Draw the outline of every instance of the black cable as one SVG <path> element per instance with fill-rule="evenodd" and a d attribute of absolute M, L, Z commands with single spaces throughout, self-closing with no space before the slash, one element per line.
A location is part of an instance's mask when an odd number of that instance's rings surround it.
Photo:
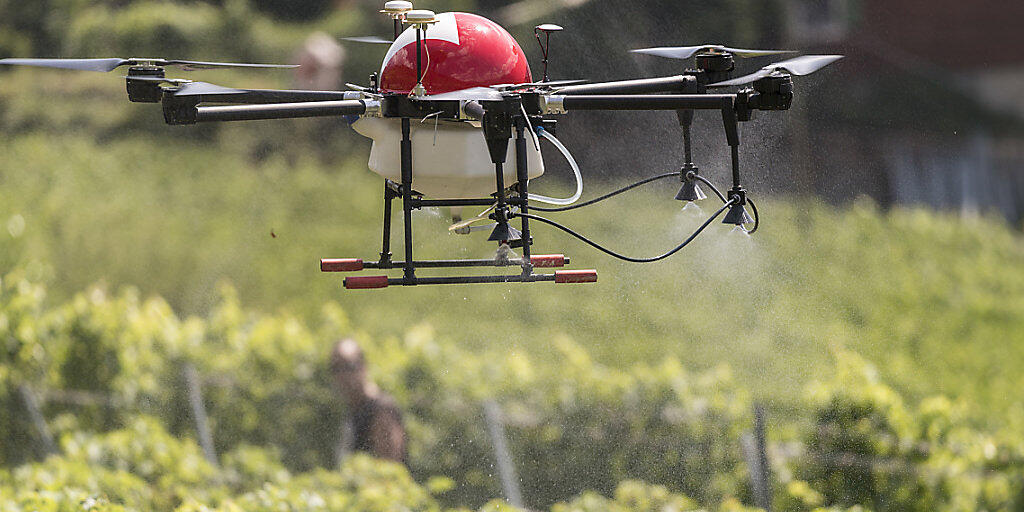
<path fill-rule="evenodd" d="M 753 201 L 749 198 L 747 198 L 747 203 L 750 204 L 754 217 L 754 228 L 746 232 L 749 234 L 752 234 L 758 230 L 759 224 L 759 217 L 757 208 Z"/>
<path fill-rule="evenodd" d="M 611 256 L 628 262 L 637 263 L 647 263 L 656 262 L 667 258 L 673 255 L 682 249 L 692 241 L 719 216 L 734 203 L 730 200 L 698 228 L 697 230 L 678 246 L 666 253 L 652 258 L 635 258 L 622 255 L 603 247 L 571 229 L 556 222 L 536 215 L 519 213 L 515 215 L 548 224 L 561 230 L 577 238 L 587 244 Z"/>
<path fill-rule="evenodd" d="M 752 234 L 757 231 L 759 224 L 759 216 L 756 205 L 749 197 L 745 201 L 750 204 L 754 218 L 754 226 L 751 230 L 747 231 L 748 234 Z M 723 202 L 727 202 L 726 197 L 709 181 L 700 175 L 694 174 L 693 178 L 698 180 L 708 185 Z"/>
<path fill-rule="evenodd" d="M 546 212 L 558 212 L 567 211 L 588 206 L 612 197 L 642 185 L 664 178 L 680 175 L 680 171 L 676 171 L 655 176 L 642 180 L 615 191 L 591 200 L 585 202 L 563 207 L 554 208 L 530 206 L 531 210 Z"/>

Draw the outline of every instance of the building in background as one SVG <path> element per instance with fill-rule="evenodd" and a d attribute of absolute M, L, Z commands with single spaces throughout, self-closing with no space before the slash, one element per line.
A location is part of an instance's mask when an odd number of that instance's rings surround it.
<path fill-rule="evenodd" d="M 627 53 L 632 48 L 713 43 L 741 46 L 794 48 L 806 53 L 843 53 L 847 58 L 823 72 L 796 80 L 797 97 L 791 112 L 763 112 L 744 127 L 744 156 L 740 164 L 752 190 L 759 194 L 813 194 L 840 204 L 866 194 L 883 206 L 923 204 L 940 210 L 999 213 L 1016 225 L 1024 219 L 1024 57 L 1024 30 L 1017 28 L 1024 16 L 1024 2 L 1013 0 L 748 0 L 712 3 L 695 0 L 653 0 L 641 3 L 596 0 L 541 3 L 530 0 L 509 3 L 496 0 L 479 0 L 486 13 L 509 25 L 535 65 L 540 60 L 531 33 L 534 24 L 556 22 L 567 29 L 553 38 L 552 78 L 616 79 L 674 74 L 693 64 Z M 681 135 L 672 115 L 580 113 L 564 120 L 560 138 L 574 149 L 591 176 L 650 175 L 680 165 Z M 727 179 L 728 157 L 720 127 L 713 116 L 698 114 L 695 147 L 698 165 L 714 179 Z M 739 59 L 737 73 L 751 72 L 772 59 Z"/>
<path fill-rule="evenodd" d="M 806 51 L 829 51 L 846 54 L 848 58 L 815 98 L 821 102 L 841 95 L 847 105 L 808 109 L 813 113 L 795 117 L 807 125 L 790 129 L 798 166 L 811 189 L 833 199 L 848 198 L 851 192 L 867 193 L 884 204 L 923 204 L 942 209 L 959 209 L 966 212 L 999 212 L 1015 224 L 1024 219 L 1024 93 L 1024 31 L 1019 28 L 1024 15 L 1024 2 L 1005 0 L 982 0 L 971 2 L 939 0 L 785 0 L 786 42 Z M 828 148 L 816 153 L 805 148 Z"/>

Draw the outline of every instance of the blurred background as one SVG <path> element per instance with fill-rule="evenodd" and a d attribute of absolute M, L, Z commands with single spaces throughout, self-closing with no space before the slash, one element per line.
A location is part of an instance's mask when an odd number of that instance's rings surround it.
<path fill-rule="evenodd" d="M 540 53 L 532 27 L 553 22 L 567 29 L 552 36 L 551 78 L 603 80 L 678 74 L 688 63 L 629 53 L 629 49 L 706 43 L 844 54 L 846 59 L 798 82 L 792 111 L 760 113 L 743 127 L 742 165 L 747 187 L 760 206 L 762 228 L 749 240 L 717 225 L 670 261 L 640 266 L 619 263 L 553 230 L 536 229 L 537 252 L 568 254 L 577 268 L 598 268 L 600 283 L 565 290 L 543 284 L 344 291 L 339 279 L 318 272 L 319 257 L 374 257 L 379 251 L 380 181 L 365 167 L 370 144 L 340 119 L 296 120 L 166 127 L 158 107 L 125 102 L 121 75 L 41 69 L 0 69 L 0 509 L 9 510 L 295 510 L 426 510 L 512 507 L 558 511 L 737 510 L 756 506 L 787 510 L 1024 510 L 1024 377 L 1024 61 L 1023 4 L 1006 0 L 761 0 L 615 2 L 607 0 L 439 0 L 416 7 L 476 12 L 502 24 L 517 38 L 539 75 Z M 368 81 L 388 47 L 344 42 L 344 36 L 392 35 L 380 3 L 358 0 L 91 1 L 76 0 L 0 1 L 0 57 L 153 57 L 304 64 L 298 71 L 204 71 L 172 75 L 236 87 L 331 88 Z M 682 165 L 682 134 L 674 113 L 616 113 L 564 115 L 558 134 L 582 165 L 589 197 Z M 346 410 L 329 380 L 328 355 L 333 342 L 348 335 L 364 346 L 373 379 L 397 399 L 408 432 L 408 468 L 362 456 L 338 456 Z M 611 247 L 646 256 L 672 248 L 701 222 L 672 199 L 678 185 L 662 183 L 560 219 Z M 492 256 L 486 235 L 449 236 L 444 212 L 423 211 L 415 216 L 419 254 L 431 258 Z M 728 148 L 714 115 L 697 114 L 695 161 L 714 183 L 727 183 Z M 531 189 L 554 196 L 571 190 L 571 173 L 557 154 L 545 152 L 548 171 Z M 756 71 L 772 58 L 738 59 L 738 72 Z"/>

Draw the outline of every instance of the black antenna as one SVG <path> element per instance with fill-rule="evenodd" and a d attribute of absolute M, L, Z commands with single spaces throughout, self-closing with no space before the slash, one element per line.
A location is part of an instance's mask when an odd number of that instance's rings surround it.
<path fill-rule="evenodd" d="M 426 94 L 422 81 L 424 72 L 423 68 L 422 55 L 425 43 L 424 36 L 428 26 L 439 21 L 433 11 L 425 10 L 412 10 L 405 13 L 405 22 L 413 26 L 416 32 L 416 67 L 417 83 L 411 91 L 411 96 L 422 96 Z"/>
<path fill-rule="evenodd" d="M 550 43 L 550 36 L 552 32 L 562 31 L 564 27 L 552 24 L 543 24 L 535 27 L 535 36 L 541 48 L 543 58 L 542 62 L 543 68 L 543 77 L 542 82 L 549 82 L 548 68 Z M 545 40 L 543 43 L 541 40 L 540 32 L 544 32 L 545 36 Z"/>

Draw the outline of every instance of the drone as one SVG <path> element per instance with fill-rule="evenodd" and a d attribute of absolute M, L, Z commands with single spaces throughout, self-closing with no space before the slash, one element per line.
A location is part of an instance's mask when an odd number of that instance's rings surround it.
<path fill-rule="evenodd" d="M 165 122 L 171 125 L 317 117 L 345 117 L 357 132 L 373 140 L 367 167 L 384 179 L 382 238 L 379 259 L 321 259 L 322 272 L 358 272 L 370 269 L 402 271 L 401 276 L 355 275 L 343 279 L 345 289 L 376 289 L 398 286 L 497 283 L 596 283 L 597 270 L 540 270 L 567 267 L 571 260 L 563 255 L 533 255 L 531 223 L 542 223 L 558 229 L 615 258 L 636 263 L 660 262 L 683 249 L 718 218 L 752 234 L 759 225 L 757 207 L 742 185 L 739 159 L 740 123 L 751 120 L 757 111 L 788 111 L 794 98 L 793 77 L 810 74 L 842 58 L 838 55 L 803 55 L 770 64 L 748 75 L 733 77 L 735 59 L 795 53 L 787 50 L 752 50 L 712 44 L 638 49 L 634 53 L 693 62 L 693 66 L 674 76 L 591 83 L 580 80 L 550 80 L 548 72 L 550 37 L 564 28 L 551 24 L 538 25 L 533 32 L 542 50 L 542 80 L 534 81 L 526 55 L 513 37 L 497 23 L 476 14 L 459 12 L 435 13 L 398 0 L 387 2 L 381 12 L 394 22 L 394 38 L 352 37 L 349 42 L 389 44 L 381 69 L 370 76 L 368 85 L 346 84 L 346 91 L 239 89 L 165 76 L 169 66 L 188 71 L 223 67 L 289 68 L 293 65 L 229 63 L 148 58 L 70 59 L 0 59 L 0 64 L 108 72 L 127 66 L 126 87 L 129 101 L 161 104 Z M 577 111 L 675 111 L 681 126 L 685 161 L 679 170 L 657 175 L 581 203 L 583 175 L 568 149 L 555 137 L 557 118 Z M 700 185 L 708 186 L 723 203 L 696 231 L 673 249 L 656 257 L 640 258 L 622 255 L 539 213 L 556 213 L 590 206 L 650 182 L 675 177 L 682 183 L 674 199 L 688 203 L 708 198 Z M 414 260 L 413 212 L 426 208 L 451 208 L 453 223 L 448 230 L 460 234 L 490 229 L 488 241 L 498 244 L 494 259 Z M 697 110 L 719 111 L 731 156 L 732 187 L 723 193 L 702 175 L 693 161 L 691 127 Z M 566 158 L 577 179 L 576 193 L 566 199 L 531 194 L 530 183 L 545 173 L 539 140 L 547 140 Z M 405 258 L 397 261 L 391 252 L 393 200 L 401 199 Z M 519 269 L 494 275 L 419 275 L 424 271 L 486 267 Z M 463 219 L 463 208 L 487 208 L 479 215 Z"/>

